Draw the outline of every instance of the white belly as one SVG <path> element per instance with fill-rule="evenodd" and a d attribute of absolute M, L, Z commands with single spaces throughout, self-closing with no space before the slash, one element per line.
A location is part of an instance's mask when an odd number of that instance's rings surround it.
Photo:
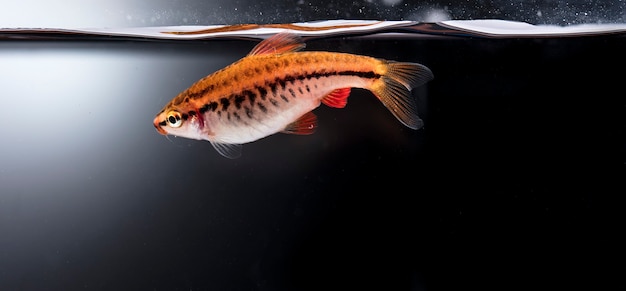
<path fill-rule="evenodd" d="M 320 105 L 322 98 L 334 90 L 339 88 L 358 87 L 362 88 L 368 85 L 362 78 L 351 76 L 335 76 L 316 79 L 304 80 L 297 80 L 285 83 L 284 87 L 278 86 L 273 90 L 269 88 L 256 88 L 248 91 L 256 95 L 252 98 L 248 97 L 245 101 L 240 102 L 239 107 L 232 103 L 226 111 L 220 113 L 214 112 L 208 112 L 205 116 L 205 126 L 212 134 L 207 136 L 206 140 L 223 143 L 240 144 L 251 142 L 284 130 L 289 125 L 305 114 L 315 109 Z"/>

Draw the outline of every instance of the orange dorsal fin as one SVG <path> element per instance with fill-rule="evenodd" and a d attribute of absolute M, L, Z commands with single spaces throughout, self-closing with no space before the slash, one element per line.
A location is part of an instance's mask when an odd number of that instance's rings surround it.
<path fill-rule="evenodd" d="M 338 88 L 340 89 L 336 89 L 323 98 L 322 99 L 322 103 L 330 107 L 337 108 L 343 108 L 345 107 L 347 103 L 347 99 L 350 94 L 351 90 L 351 88 Z"/>
<path fill-rule="evenodd" d="M 308 112 L 299 118 L 294 122 L 288 125 L 283 131 L 283 133 L 292 134 L 304 135 L 308 135 L 314 133 L 315 129 L 317 126 L 317 118 L 312 112 Z"/>
<path fill-rule="evenodd" d="M 279 54 L 283 53 L 299 51 L 305 47 L 305 44 L 299 36 L 295 34 L 289 33 L 278 33 L 264 40 L 255 46 L 252 50 L 247 56 L 258 55 Z"/>

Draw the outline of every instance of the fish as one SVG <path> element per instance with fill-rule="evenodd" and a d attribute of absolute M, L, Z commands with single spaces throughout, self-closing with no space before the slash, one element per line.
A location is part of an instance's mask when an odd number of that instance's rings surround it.
<path fill-rule="evenodd" d="M 304 135 L 312 134 L 317 127 L 317 117 L 312 111 L 322 104 L 334 108 L 345 108 L 352 88 L 368 89 L 406 127 L 416 130 L 423 126 L 423 121 L 418 117 L 416 101 L 412 98 L 411 90 L 424 84 L 433 79 L 433 73 L 427 66 L 418 63 L 393 61 L 366 56 L 339 52 L 319 51 L 303 51 L 305 44 L 300 36 L 294 33 L 282 32 L 269 37 L 256 45 L 247 56 L 199 80 L 173 98 L 154 118 L 153 125 L 160 134 L 207 141 L 224 157 L 233 159 L 241 156 L 243 144 L 252 142 L 280 132 L 289 134 Z"/>

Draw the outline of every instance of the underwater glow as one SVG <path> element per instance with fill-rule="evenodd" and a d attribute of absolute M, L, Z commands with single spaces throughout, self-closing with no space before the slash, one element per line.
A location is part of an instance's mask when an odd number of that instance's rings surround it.
<path fill-rule="evenodd" d="M 24 183 L 25 187 L 36 189 L 45 183 L 29 184 L 21 179 L 26 178 L 41 181 L 53 181 L 57 178 L 72 176 L 77 178 L 90 174 L 71 161 L 77 160 L 97 162 L 104 156 L 93 155 L 93 149 L 102 149 L 98 151 L 105 156 L 109 149 L 101 147 L 107 137 L 114 134 L 115 126 L 109 126 L 112 120 L 120 118 L 99 109 L 112 107 L 114 102 L 118 102 L 118 98 L 104 97 L 124 94 L 119 88 L 130 79 L 115 71 L 130 71 L 123 59 L 109 58 L 105 55 L 92 55 L 87 52 L 67 51 L 60 52 L 48 51 L 27 50 L 13 52 L 9 54 L 0 54 L 0 61 L 7 70 L 0 70 L 0 77 L 3 81 L 3 92 L 11 98 L 2 98 L 4 107 L 4 117 L 15 121 L 13 125 L 0 128 L 0 133 L 4 140 L 3 149 L 0 153 L 0 158 L 3 162 L 0 168 L 3 174 L 0 178 L 1 188 L 8 185 Z M 127 109 L 121 106 L 117 114 L 124 117 Z M 17 155 L 21 152 L 29 152 L 29 158 Z M 68 184 L 66 180 L 56 183 L 61 187 Z M 48 185 L 40 191 L 51 190 Z"/>

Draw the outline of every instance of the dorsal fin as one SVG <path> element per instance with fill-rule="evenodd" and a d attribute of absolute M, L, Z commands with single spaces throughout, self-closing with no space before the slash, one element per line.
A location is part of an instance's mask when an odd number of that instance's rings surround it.
<path fill-rule="evenodd" d="M 306 135 L 313 134 L 317 125 L 317 118 L 312 112 L 308 112 L 286 127 L 282 132 L 284 133 L 291 134 Z"/>
<path fill-rule="evenodd" d="M 291 33 L 283 32 L 274 35 L 264 40 L 255 46 L 252 50 L 247 56 L 257 55 L 278 54 L 289 52 L 293 52 L 298 51 L 304 48 L 305 44 L 299 36 Z"/>

